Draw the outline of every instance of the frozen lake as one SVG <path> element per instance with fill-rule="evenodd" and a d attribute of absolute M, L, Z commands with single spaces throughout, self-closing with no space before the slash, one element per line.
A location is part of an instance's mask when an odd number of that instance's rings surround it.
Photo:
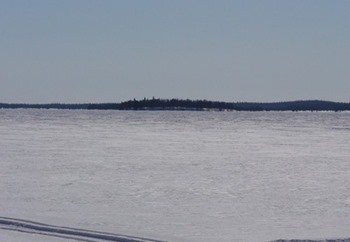
<path fill-rule="evenodd" d="M 94 111 L 44 110 L 0 110 L 0 216 L 38 221 L 48 224 L 116 233 L 170 241 L 198 242 L 203 241 L 266 241 L 284 238 L 332 238 L 350 237 L 350 113 L 320 112 L 316 113 L 272 112 L 206 112 Z M 24 233 L 0 230 L 0 238 L 13 238 L 13 234 L 21 234 L 18 241 L 22 241 Z M 67 241 L 58 237 L 50 241 Z"/>

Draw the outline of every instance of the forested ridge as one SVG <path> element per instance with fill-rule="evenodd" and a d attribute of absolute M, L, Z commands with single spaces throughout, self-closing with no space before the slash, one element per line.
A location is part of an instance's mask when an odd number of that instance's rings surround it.
<path fill-rule="evenodd" d="M 43 104 L 20 104 L 0 103 L 0 108 L 12 109 L 21 108 L 44 109 L 75 109 L 98 110 L 183 110 L 204 111 L 208 110 L 225 111 L 350 111 L 350 103 L 315 100 L 306 100 L 277 102 L 226 102 L 202 100 L 178 99 L 155 99 L 157 98 L 147 99 L 145 98 L 140 100 L 135 99 L 118 103 L 96 103 L 74 104 L 63 104 L 59 103 Z"/>

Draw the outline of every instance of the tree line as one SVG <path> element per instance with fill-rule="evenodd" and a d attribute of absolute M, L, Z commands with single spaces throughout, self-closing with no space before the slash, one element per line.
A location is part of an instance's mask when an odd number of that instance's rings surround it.
<path fill-rule="evenodd" d="M 225 102 L 202 100 L 178 99 L 163 99 L 155 98 L 149 99 L 145 98 L 140 100 L 133 99 L 119 103 L 98 103 L 76 104 L 62 104 L 58 103 L 48 104 L 16 104 L 0 103 L 0 108 L 23 108 L 46 109 L 75 109 L 98 110 L 184 110 L 203 111 L 207 110 L 226 111 L 304 111 L 350 111 L 350 103 L 325 101 L 319 100 L 307 100 L 283 102 L 272 102 L 268 103 L 262 102 Z"/>

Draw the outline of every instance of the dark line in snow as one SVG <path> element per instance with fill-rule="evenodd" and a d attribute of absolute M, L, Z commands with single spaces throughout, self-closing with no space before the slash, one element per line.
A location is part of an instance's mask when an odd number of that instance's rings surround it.
<path fill-rule="evenodd" d="M 57 226 L 26 220 L 6 217 L 0 217 L 0 229 L 14 230 L 20 232 L 34 233 L 38 234 L 40 233 L 44 234 L 48 236 L 56 236 L 56 237 L 68 235 L 71 236 L 75 236 L 68 239 L 73 239 L 91 242 L 95 240 L 86 240 L 89 239 L 95 239 L 107 241 L 128 242 L 162 242 L 157 240 L 143 238 L 117 234 L 88 230 L 67 227 Z"/>
<path fill-rule="evenodd" d="M 49 233 L 37 231 L 23 229 L 19 228 L 15 228 L 5 227 L 0 226 L 0 229 L 5 230 L 17 232 L 32 234 L 36 234 L 45 236 L 56 237 L 66 239 L 81 241 L 86 242 L 99 242 L 100 240 L 99 241 L 95 240 L 88 239 L 84 239 L 72 236 L 55 234 L 53 233 Z"/>

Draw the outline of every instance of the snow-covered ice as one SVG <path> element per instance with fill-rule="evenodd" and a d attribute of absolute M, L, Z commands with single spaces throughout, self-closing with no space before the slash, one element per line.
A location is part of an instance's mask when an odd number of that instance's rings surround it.
<path fill-rule="evenodd" d="M 57 110 L 0 110 L 0 216 L 36 221 L 54 225 L 115 233 L 171 241 L 262 241 L 298 238 L 345 238 L 350 236 L 350 113 L 274 112 L 157 112 Z M 35 241 L 62 241 L 58 238 L 30 235 L 0 229 L 0 241 L 19 241 L 23 238 Z"/>

